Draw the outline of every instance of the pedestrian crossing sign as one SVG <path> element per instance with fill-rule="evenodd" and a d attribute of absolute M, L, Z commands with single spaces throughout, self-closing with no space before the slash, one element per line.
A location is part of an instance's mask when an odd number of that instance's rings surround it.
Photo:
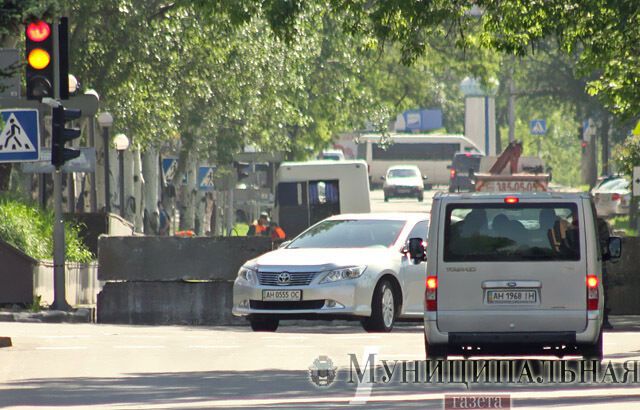
<path fill-rule="evenodd" d="M 198 180 L 197 178 L 198 185 L 198 189 L 202 191 L 215 191 L 215 180 L 216 166 L 200 166 L 198 172 Z"/>
<path fill-rule="evenodd" d="M 546 120 L 541 119 L 538 119 L 530 121 L 530 134 L 533 135 L 545 135 L 546 133 Z"/>
<path fill-rule="evenodd" d="M 38 161 L 40 154 L 40 137 L 38 115 L 38 110 L 34 109 L 6 109 L 0 111 L 0 162 L 23 162 Z"/>

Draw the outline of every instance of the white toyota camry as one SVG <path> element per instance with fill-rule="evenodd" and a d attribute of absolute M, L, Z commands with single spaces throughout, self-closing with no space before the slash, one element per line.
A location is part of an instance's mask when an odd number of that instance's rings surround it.
<path fill-rule="evenodd" d="M 409 238 L 421 238 L 425 243 L 428 229 L 428 217 L 426 213 L 406 214 L 381 213 L 377 214 L 346 214 L 330 217 L 314 225 L 280 248 L 245 263 L 239 271 L 234 284 L 233 315 L 248 317 L 254 331 L 275 331 L 282 319 L 359 319 L 367 331 L 389 332 L 397 319 L 420 319 L 423 315 L 426 269 L 425 263 L 411 260 L 408 253 Z"/>

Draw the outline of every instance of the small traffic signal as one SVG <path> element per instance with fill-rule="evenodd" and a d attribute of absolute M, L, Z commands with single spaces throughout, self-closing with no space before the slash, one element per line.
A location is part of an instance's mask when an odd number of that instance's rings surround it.
<path fill-rule="evenodd" d="M 65 147 L 66 143 L 81 136 L 80 130 L 76 128 L 66 128 L 65 122 L 80 118 L 81 114 L 81 110 L 75 109 L 66 109 L 61 105 L 52 109 L 52 148 L 51 163 L 57 168 L 61 167 L 66 162 L 79 156 L 80 150 L 70 149 Z"/>
<path fill-rule="evenodd" d="M 58 39 L 59 73 L 59 84 L 60 99 L 65 100 L 69 99 L 69 51 L 68 28 L 68 17 L 61 17 L 58 26 Z"/>
<path fill-rule="evenodd" d="M 233 164 L 236 169 L 237 175 L 237 180 L 238 182 L 248 177 L 250 172 L 250 164 L 246 162 L 242 162 L 236 161 Z"/>
<path fill-rule="evenodd" d="M 54 47 L 52 25 L 42 20 L 29 23 L 26 28 L 26 45 L 25 49 L 27 65 L 26 66 L 26 95 L 28 100 L 40 100 L 44 97 L 52 97 L 54 90 L 54 74 L 53 63 Z"/>

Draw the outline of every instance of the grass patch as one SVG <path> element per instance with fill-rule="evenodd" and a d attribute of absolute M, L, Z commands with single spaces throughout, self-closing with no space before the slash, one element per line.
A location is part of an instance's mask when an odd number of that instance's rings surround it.
<path fill-rule="evenodd" d="M 0 238 L 14 246 L 33 258 L 49 260 L 53 258 L 53 228 L 54 216 L 52 211 L 44 211 L 34 204 L 29 204 L 8 194 L 0 195 Z M 71 223 L 65 223 L 66 260 L 74 262 L 88 262 L 95 258 L 83 243 L 78 234 L 79 227 Z"/>
<path fill-rule="evenodd" d="M 610 219 L 609 222 L 610 225 L 613 230 L 619 230 L 624 231 L 626 236 L 638 236 L 638 231 L 630 228 L 630 217 L 627 215 L 623 216 L 616 216 Z"/>

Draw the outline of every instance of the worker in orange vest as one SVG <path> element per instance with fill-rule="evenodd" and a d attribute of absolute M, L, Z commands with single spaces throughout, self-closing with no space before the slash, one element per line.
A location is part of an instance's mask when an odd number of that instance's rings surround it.
<path fill-rule="evenodd" d="M 275 222 L 271 222 L 269 228 L 271 236 L 271 239 L 275 241 L 278 240 L 282 240 L 286 238 L 286 234 L 282 228 Z"/>
<path fill-rule="evenodd" d="M 267 212 L 262 212 L 259 217 L 257 221 L 256 221 L 250 226 L 248 231 L 247 236 L 265 236 L 269 234 L 269 216 Z"/>

